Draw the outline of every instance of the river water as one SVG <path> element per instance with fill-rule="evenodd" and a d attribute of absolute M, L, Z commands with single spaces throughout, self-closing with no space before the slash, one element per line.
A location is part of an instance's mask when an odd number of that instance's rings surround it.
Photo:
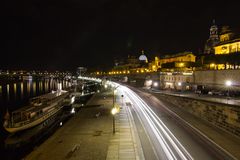
<path fill-rule="evenodd" d="M 7 110 L 10 112 L 20 108 L 27 104 L 28 104 L 30 98 L 38 96 L 47 93 L 51 92 L 52 90 L 56 90 L 61 85 L 62 89 L 66 89 L 72 85 L 71 81 L 70 80 L 66 80 L 54 78 L 49 79 L 45 78 L 41 78 L 43 79 L 27 80 L 20 80 L 22 81 L 10 80 L 6 81 L 0 80 L 0 132 L 0 144 L 1 144 L 0 148 L 4 147 L 3 146 L 3 142 L 7 135 L 7 133 L 3 128 L 3 124 L 4 116 Z"/>
<path fill-rule="evenodd" d="M 21 132 L 20 134 L 16 134 L 12 135 L 7 133 L 3 127 L 4 116 L 7 110 L 10 112 L 20 108 L 28 104 L 30 98 L 34 97 L 51 92 L 53 90 L 57 90 L 60 85 L 62 89 L 65 90 L 72 86 L 73 84 L 70 80 L 54 79 L 47 79 L 30 80 L 12 81 L 0 81 L 0 114 L 1 118 L 0 129 L 0 153 L 3 159 L 9 160 L 22 159 L 22 157 L 30 152 L 35 146 L 40 144 L 52 134 L 59 127 L 59 122 L 61 123 L 68 119 L 73 114 L 68 114 L 69 111 L 61 111 L 66 114 L 59 114 L 60 116 L 53 121 L 50 126 L 43 130 L 38 131 L 38 128 L 42 126 L 40 125 L 32 128 L 25 132 Z M 75 102 L 80 104 L 84 104 L 90 99 L 92 95 L 90 95 L 76 100 Z M 36 132 L 36 135 L 31 135 L 31 137 L 25 141 L 19 141 L 22 143 L 19 148 L 17 144 L 20 139 L 24 138 L 31 133 Z M 16 142 L 16 145 L 11 145 L 10 148 L 6 148 L 7 142 Z M 86 87 L 86 90 L 92 91 L 97 89 L 93 85 L 90 89 Z M 63 118 L 67 115 L 71 115 L 65 118 Z M 79 86 L 74 89 L 78 90 Z"/>
<path fill-rule="evenodd" d="M 71 86 L 71 84 L 70 80 L 50 79 L 42 79 L 38 80 L 33 80 L 13 81 L 0 81 L 0 96 L 1 116 L 7 109 L 10 111 L 15 110 L 21 107 L 29 101 L 29 98 L 51 92 L 52 90 L 56 90 L 60 83 L 63 89 L 65 89 Z"/>

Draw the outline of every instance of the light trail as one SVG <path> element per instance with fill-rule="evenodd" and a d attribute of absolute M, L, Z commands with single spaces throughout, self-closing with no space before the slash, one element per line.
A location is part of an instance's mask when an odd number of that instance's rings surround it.
<path fill-rule="evenodd" d="M 154 112 L 148 104 L 143 100 L 134 92 L 128 88 L 124 86 L 120 86 L 118 89 L 125 93 L 125 97 L 129 99 L 132 103 L 134 107 L 133 107 L 136 112 L 141 119 L 141 121 L 145 123 L 145 127 L 146 125 L 150 127 L 150 130 L 147 130 L 148 133 L 154 133 L 150 135 L 154 135 L 156 137 L 153 139 L 157 139 L 158 146 L 160 146 L 162 149 L 164 153 L 166 158 L 170 160 L 180 160 L 178 159 L 185 160 L 190 160 L 194 159 L 192 157 L 184 147 L 171 132 L 163 122 Z M 159 149 L 155 145 L 155 150 L 158 151 Z"/>

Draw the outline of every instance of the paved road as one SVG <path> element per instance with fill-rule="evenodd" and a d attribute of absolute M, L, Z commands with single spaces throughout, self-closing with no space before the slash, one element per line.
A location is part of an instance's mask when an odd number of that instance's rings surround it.
<path fill-rule="evenodd" d="M 137 126 L 139 135 L 142 145 L 144 154 L 146 159 L 147 156 L 152 156 L 152 159 L 194 159 L 199 160 L 206 159 L 210 160 L 213 159 L 222 159 L 223 157 L 227 157 L 227 159 L 234 159 L 232 157 L 220 150 L 221 154 L 216 154 L 216 150 L 212 148 L 212 146 L 208 145 L 195 135 L 191 133 L 193 131 L 188 129 L 177 123 L 175 118 L 173 118 L 174 116 L 167 111 L 167 107 L 158 99 L 145 93 L 138 90 L 133 91 L 126 87 L 118 87 L 121 89 L 131 105 L 136 126 Z"/>

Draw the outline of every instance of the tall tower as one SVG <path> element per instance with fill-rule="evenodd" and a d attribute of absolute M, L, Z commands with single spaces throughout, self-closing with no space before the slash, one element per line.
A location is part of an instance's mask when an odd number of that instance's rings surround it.
<path fill-rule="evenodd" d="M 204 51 L 205 54 L 209 54 L 214 52 L 213 49 L 213 47 L 219 43 L 218 27 L 217 26 L 215 23 L 215 20 L 213 20 L 213 23 L 211 27 L 210 28 L 210 33 L 209 38 L 206 42 L 205 46 Z"/>
<path fill-rule="evenodd" d="M 218 32 L 218 28 L 216 24 L 215 25 L 215 20 L 213 20 L 213 24 L 210 29 L 210 35 L 209 39 L 210 39 L 215 42 L 218 42 L 219 40 Z"/>

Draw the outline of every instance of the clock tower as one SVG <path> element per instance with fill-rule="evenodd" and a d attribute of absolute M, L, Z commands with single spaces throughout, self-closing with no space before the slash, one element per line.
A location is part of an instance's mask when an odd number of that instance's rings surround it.
<path fill-rule="evenodd" d="M 214 51 L 213 47 L 219 43 L 218 27 L 217 26 L 215 23 L 215 20 L 213 20 L 213 23 L 211 27 L 210 28 L 210 34 L 209 38 L 206 43 L 205 46 L 204 50 L 204 54 L 210 54 L 214 52 Z"/>

